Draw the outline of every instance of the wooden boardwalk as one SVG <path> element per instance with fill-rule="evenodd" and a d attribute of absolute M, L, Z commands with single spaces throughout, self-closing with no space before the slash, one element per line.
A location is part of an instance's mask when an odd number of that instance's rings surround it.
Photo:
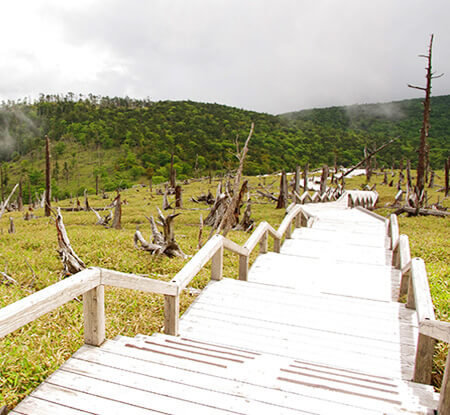
<path fill-rule="evenodd" d="M 411 382 L 418 334 L 417 313 L 397 302 L 400 274 L 392 265 L 392 253 L 385 222 L 358 209 L 349 209 L 341 202 L 305 205 L 305 210 L 314 217 L 312 228 L 297 228 L 283 245 L 280 253 L 260 254 L 250 269 L 247 282 L 226 278 L 210 282 L 179 322 L 179 336 L 162 335 L 123 337 L 107 341 L 100 347 L 84 346 L 10 413 L 15 414 L 224 414 L 429 414 L 438 406 L 438 396 L 431 387 Z"/>

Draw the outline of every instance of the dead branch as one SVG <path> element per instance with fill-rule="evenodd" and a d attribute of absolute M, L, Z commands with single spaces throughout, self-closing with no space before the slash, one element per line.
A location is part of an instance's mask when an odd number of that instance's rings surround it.
<path fill-rule="evenodd" d="M 19 183 L 17 183 L 12 190 L 5 202 L 4 202 L 2 207 L 0 211 L 0 219 L 3 215 L 5 210 L 8 205 L 10 199 L 16 190 L 19 185 Z"/>

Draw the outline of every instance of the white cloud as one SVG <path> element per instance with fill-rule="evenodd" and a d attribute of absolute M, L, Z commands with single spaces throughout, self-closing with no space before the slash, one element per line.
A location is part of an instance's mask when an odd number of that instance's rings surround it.
<path fill-rule="evenodd" d="M 4 40 L 0 47 L 0 98 L 18 98 L 24 96 L 68 91 L 109 95 L 126 95 L 156 99 L 188 99 L 223 103 L 240 107 L 275 113 L 310 107 L 382 101 L 421 95 L 405 87 L 408 82 L 422 83 L 424 79 L 423 63 L 416 55 L 426 51 L 430 33 L 435 32 L 434 62 L 437 69 L 449 73 L 450 58 L 447 53 L 450 37 L 447 20 L 450 4 L 443 0 L 379 0 L 375 2 L 349 0 L 337 2 L 332 0 L 225 0 L 142 0 L 26 1 L 14 1 L 3 7 L 0 35 Z M 434 94 L 449 93 L 449 75 L 434 83 Z"/>

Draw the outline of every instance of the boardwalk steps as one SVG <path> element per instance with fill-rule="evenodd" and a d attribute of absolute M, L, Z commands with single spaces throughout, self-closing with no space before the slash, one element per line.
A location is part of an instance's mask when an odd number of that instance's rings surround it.
<path fill-rule="evenodd" d="M 99 347 L 85 345 L 10 413 L 15 414 L 152 414 L 224 414 L 431 414 L 438 406 L 439 397 L 430 386 L 412 382 L 419 329 L 418 313 L 397 301 L 401 275 L 392 265 L 391 239 L 387 237 L 386 223 L 357 209 L 347 209 L 342 197 L 338 202 L 305 205 L 304 209 L 314 218 L 311 228 L 296 228 L 277 253 L 273 252 L 258 256 L 244 281 L 227 278 L 212 280 L 177 323 L 178 337 L 161 334 L 121 337 L 106 341 Z"/>

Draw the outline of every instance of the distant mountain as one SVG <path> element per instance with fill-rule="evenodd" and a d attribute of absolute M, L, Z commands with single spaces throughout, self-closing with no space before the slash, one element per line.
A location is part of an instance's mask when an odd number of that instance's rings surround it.
<path fill-rule="evenodd" d="M 236 140 L 242 145 L 248 134 L 251 122 L 255 122 L 255 132 L 251 142 L 245 169 L 246 174 L 266 173 L 282 169 L 294 169 L 297 164 L 309 163 L 313 167 L 324 163 L 332 165 L 336 154 L 338 164 L 352 165 L 361 159 L 365 145 L 371 149 L 396 136 L 401 138 L 377 157 L 379 164 L 391 165 L 407 157 L 415 164 L 422 114 L 421 100 L 410 100 L 381 104 L 371 104 L 308 110 L 274 116 L 216 104 L 187 101 L 165 101 L 155 102 L 125 98 L 83 97 L 70 94 L 66 96 L 43 96 L 36 102 L 31 103 L 24 101 L 3 103 L 0 109 L 0 158 L 3 162 L 3 181 L 10 187 L 20 174 L 26 183 L 24 191 L 33 194 L 43 188 L 43 138 L 47 133 L 52 141 L 54 193 L 61 197 L 70 193 L 79 193 L 86 187 L 93 189 L 97 175 L 101 186 L 109 191 L 119 186 L 127 186 L 138 180 L 165 181 L 168 177 L 168 166 L 173 152 L 178 178 L 182 179 L 211 171 L 220 174 L 236 166 Z M 430 160 L 434 168 L 441 168 L 450 151 L 450 96 L 432 97 L 432 111 L 430 137 Z"/>

